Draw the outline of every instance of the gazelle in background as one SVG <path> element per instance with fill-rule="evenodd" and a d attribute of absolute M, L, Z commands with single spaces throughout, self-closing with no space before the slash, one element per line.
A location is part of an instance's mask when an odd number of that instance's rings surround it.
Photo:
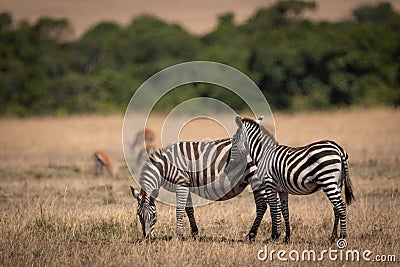
<path fill-rule="evenodd" d="M 131 152 L 133 156 L 133 160 L 135 164 L 135 174 L 138 174 L 145 163 L 147 159 L 147 155 L 155 151 L 154 141 L 155 139 L 155 134 L 151 129 L 147 128 L 143 131 L 141 131 L 137 133 L 131 145 Z"/>
<path fill-rule="evenodd" d="M 107 172 L 110 176 L 115 177 L 115 171 L 110 159 L 107 154 L 102 151 L 95 151 L 93 155 L 93 158 L 95 162 L 95 176 L 98 176 L 100 171 L 102 174 L 103 170 L 103 167 L 106 167 Z"/>
<path fill-rule="evenodd" d="M 149 129 L 144 129 L 146 130 L 140 132 L 136 134 L 135 138 L 131 146 L 132 154 L 137 167 L 135 172 L 139 172 L 142 167 L 147 159 L 147 154 L 153 152 L 155 148 L 153 144 L 155 139 L 155 135 L 153 131 Z M 98 150 L 93 153 L 93 158 L 95 162 L 95 176 L 97 176 L 103 172 L 103 168 L 105 167 L 108 174 L 112 177 L 116 177 L 118 167 L 115 169 L 109 157 L 104 151 Z"/>

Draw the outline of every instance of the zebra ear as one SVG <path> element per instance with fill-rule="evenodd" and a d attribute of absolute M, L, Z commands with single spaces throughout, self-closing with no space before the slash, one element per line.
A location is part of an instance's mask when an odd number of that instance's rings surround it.
<path fill-rule="evenodd" d="M 263 116 L 259 116 L 261 117 L 257 117 L 259 118 L 254 121 L 258 124 L 260 124 L 263 119 Z"/>
<path fill-rule="evenodd" d="M 138 201 L 140 198 L 140 192 L 135 189 L 131 186 L 130 187 L 133 197 L 137 199 Z"/>
<path fill-rule="evenodd" d="M 241 128 L 243 126 L 243 122 L 240 116 L 238 115 L 236 115 L 235 120 L 236 123 L 239 128 Z"/>

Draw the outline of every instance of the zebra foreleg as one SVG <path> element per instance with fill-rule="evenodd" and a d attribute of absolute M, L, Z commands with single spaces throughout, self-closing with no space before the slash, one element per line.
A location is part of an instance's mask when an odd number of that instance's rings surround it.
<path fill-rule="evenodd" d="M 265 193 L 265 189 L 257 191 L 253 191 L 255 203 L 256 203 L 256 217 L 250 230 L 248 234 L 246 235 L 246 239 L 251 242 L 255 240 L 260 224 L 263 218 L 268 206 L 266 194 Z"/>
<path fill-rule="evenodd" d="M 289 216 L 288 197 L 288 193 L 281 192 L 279 193 L 279 197 L 281 204 L 282 214 L 284 218 L 285 223 L 285 227 L 286 235 L 284 239 L 284 243 L 288 243 L 290 240 L 290 233 L 291 235 L 290 226 Z"/>
<path fill-rule="evenodd" d="M 187 201 L 189 193 L 189 189 L 190 188 L 179 185 L 177 185 L 176 188 L 176 233 L 178 238 L 181 238 L 183 235 L 183 219 L 185 211 Z"/>
<path fill-rule="evenodd" d="M 189 220 L 191 231 L 191 235 L 194 237 L 198 235 L 198 229 L 195 218 L 194 214 L 194 210 L 192 202 L 192 200 L 190 192 L 189 192 L 185 209 L 187 215 Z"/>
<path fill-rule="evenodd" d="M 272 224 L 272 228 L 271 239 L 266 241 L 266 242 L 270 241 L 274 241 L 280 237 L 281 220 L 280 215 L 281 213 L 279 200 L 277 196 L 277 192 L 270 189 L 267 193 L 268 197 L 268 202 L 270 206 L 270 212 Z"/>

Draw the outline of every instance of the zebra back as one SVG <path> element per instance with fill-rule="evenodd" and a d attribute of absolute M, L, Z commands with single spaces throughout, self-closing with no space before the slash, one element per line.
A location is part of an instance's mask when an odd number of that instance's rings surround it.
<path fill-rule="evenodd" d="M 211 200 L 223 200 L 231 198 L 239 194 L 247 186 L 255 172 L 256 168 L 249 156 L 237 153 L 232 157 L 232 143 L 231 139 L 221 139 L 213 142 L 179 142 L 150 155 L 148 163 L 144 167 L 140 180 L 140 185 L 145 186 L 150 184 L 154 185 L 148 191 L 154 191 L 158 187 L 162 186 L 170 191 L 174 191 L 177 185 L 182 185 L 190 188 L 191 191 L 204 198 Z M 226 171 L 227 167 L 232 158 L 234 162 L 229 168 L 227 173 Z M 235 139 L 235 149 L 240 150 L 236 145 L 242 141 Z"/>

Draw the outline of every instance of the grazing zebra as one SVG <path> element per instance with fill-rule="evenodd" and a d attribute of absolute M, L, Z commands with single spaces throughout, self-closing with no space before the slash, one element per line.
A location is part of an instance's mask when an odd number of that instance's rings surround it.
<path fill-rule="evenodd" d="M 93 155 L 93 158 L 95 162 L 95 176 L 98 176 L 99 172 L 103 172 L 103 167 L 106 167 L 108 174 L 113 177 L 115 176 L 115 172 L 112 164 L 110 159 L 105 152 L 101 151 L 95 151 Z"/>
<path fill-rule="evenodd" d="M 201 197 L 210 200 L 223 201 L 234 197 L 241 193 L 247 185 L 253 183 L 253 178 L 256 168 L 248 154 L 243 144 L 245 140 L 244 131 L 241 131 L 231 139 L 223 139 L 212 142 L 179 142 L 158 152 L 152 153 L 142 169 L 139 180 L 140 192 L 131 187 L 132 194 L 138 201 L 137 213 L 141 223 L 144 238 L 154 238 L 154 228 L 157 218 L 155 199 L 158 195 L 159 188 L 163 187 L 172 192 L 176 192 L 176 233 L 178 237 L 182 236 L 182 228 L 184 212 L 186 211 L 190 223 L 191 233 L 194 236 L 198 234 L 198 229 L 196 224 L 192 202 L 191 193 L 195 193 Z"/>
<path fill-rule="evenodd" d="M 333 141 L 319 141 L 303 147 L 290 147 L 278 144 L 270 133 L 260 125 L 262 117 L 255 120 L 244 118 L 237 131 L 246 131 L 248 152 L 257 167 L 257 175 L 262 183 L 254 192 L 255 198 L 258 194 L 265 197 L 260 197 L 256 200 L 264 203 L 256 203 L 257 209 L 257 217 L 249 234 L 248 239 L 254 240 L 260 223 L 269 203 L 272 223 L 272 241 L 280 237 L 280 201 L 282 205 L 282 212 L 285 222 L 286 233 L 285 242 L 290 241 L 290 230 L 288 200 L 288 194 L 304 195 L 314 193 L 321 188 L 333 205 L 334 215 L 334 222 L 333 231 L 330 239 L 332 243 L 337 237 L 337 227 L 340 219 L 340 238 L 346 238 L 346 205 L 341 196 L 341 188 L 344 183 L 346 204 L 350 204 L 354 199 L 352 187 L 348 170 L 348 156 L 344 149 Z M 277 193 L 280 195 L 278 200 Z"/>

